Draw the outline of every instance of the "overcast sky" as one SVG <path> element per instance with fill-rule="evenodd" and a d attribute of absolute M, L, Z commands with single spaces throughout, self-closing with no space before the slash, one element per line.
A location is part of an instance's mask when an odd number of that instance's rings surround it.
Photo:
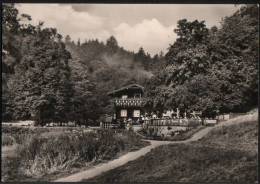
<path fill-rule="evenodd" d="M 80 38 L 82 42 L 87 39 L 93 39 L 97 38 L 100 40 L 105 41 L 109 36 L 114 35 L 118 41 L 119 45 L 130 51 L 137 51 L 141 46 L 152 55 L 161 51 L 166 52 L 169 45 L 173 43 L 176 38 L 176 36 L 173 30 L 176 26 L 177 21 L 180 19 L 185 18 L 191 21 L 196 19 L 201 20 L 205 20 L 208 27 L 210 27 L 214 25 L 219 26 L 222 18 L 230 15 L 239 8 L 232 5 L 223 5 L 217 4 L 205 5 L 185 4 L 187 5 L 171 4 L 88 4 L 16 4 L 16 6 L 21 13 L 26 13 L 32 16 L 33 23 L 36 24 L 40 21 L 44 21 L 46 27 L 55 27 L 64 36 L 68 34 L 72 39 L 76 41 Z"/>

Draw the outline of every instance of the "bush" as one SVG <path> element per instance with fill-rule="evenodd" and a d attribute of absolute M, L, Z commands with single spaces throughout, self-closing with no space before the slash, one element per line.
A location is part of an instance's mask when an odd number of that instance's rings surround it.
<path fill-rule="evenodd" d="M 53 173 L 60 170 L 64 170 L 72 168 L 84 166 L 84 163 L 99 160 L 107 160 L 113 158 L 121 151 L 143 146 L 143 144 L 139 137 L 138 137 L 133 133 L 123 131 L 115 133 L 113 130 L 101 130 L 95 133 L 91 132 L 84 133 L 83 131 L 78 131 L 71 133 L 66 133 L 55 135 L 51 135 L 46 137 L 35 135 L 28 137 L 24 143 L 18 147 L 18 154 L 20 157 L 20 161 L 22 169 L 26 175 L 33 176 Z"/>
<path fill-rule="evenodd" d="M 13 138 L 13 142 L 17 143 L 18 144 L 23 144 L 26 139 L 34 135 L 39 135 L 44 132 L 48 132 L 49 130 L 50 129 L 41 128 L 37 128 L 21 127 L 3 126 L 2 129 L 2 135 L 7 136 L 9 136 Z"/>
<path fill-rule="evenodd" d="M 10 146 L 14 144 L 15 142 L 14 138 L 10 135 L 2 134 L 2 146 Z"/>

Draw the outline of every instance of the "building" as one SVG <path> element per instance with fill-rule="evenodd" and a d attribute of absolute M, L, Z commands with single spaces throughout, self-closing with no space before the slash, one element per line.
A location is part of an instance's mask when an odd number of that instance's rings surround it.
<path fill-rule="evenodd" d="M 108 95 L 112 97 L 112 101 L 114 105 L 114 115 L 116 120 L 120 120 L 122 121 L 126 120 L 131 119 L 135 121 L 139 119 L 144 112 L 145 99 L 143 98 L 144 92 L 144 87 L 141 86 L 137 84 L 133 84 L 126 86 L 108 93 Z"/>

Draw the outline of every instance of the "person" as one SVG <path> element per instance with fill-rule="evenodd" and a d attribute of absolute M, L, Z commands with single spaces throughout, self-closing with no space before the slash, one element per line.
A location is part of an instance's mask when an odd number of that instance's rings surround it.
<path fill-rule="evenodd" d="M 132 119 L 130 117 L 127 122 L 127 130 L 132 131 Z"/>
<path fill-rule="evenodd" d="M 116 122 L 118 123 L 116 124 L 119 124 L 119 128 L 123 129 L 124 127 L 124 122 L 121 120 L 120 120 Z"/>
<path fill-rule="evenodd" d="M 177 108 L 176 112 L 178 120 L 180 117 L 180 112 L 178 108 Z"/>
<path fill-rule="evenodd" d="M 138 125 L 140 124 L 140 118 L 136 118 L 138 119 L 134 122 Z"/>
<path fill-rule="evenodd" d="M 144 122 L 144 117 L 142 115 L 140 119 L 140 124 L 143 124 Z"/>
<path fill-rule="evenodd" d="M 133 131 L 133 123 L 130 121 L 129 131 Z"/>
<path fill-rule="evenodd" d="M 187 119 L 187 114 L 185 110 L 184 115 L 184 119 Z"/>

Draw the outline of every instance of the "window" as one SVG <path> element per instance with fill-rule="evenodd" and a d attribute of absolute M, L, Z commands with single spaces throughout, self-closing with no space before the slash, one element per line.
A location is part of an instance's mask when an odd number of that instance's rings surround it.
<path fill-rule="evenodd" d="M 140 117 L 140 110 L 134 110 L 133 115 L 133 117 Z"/>
<path fill-rule="evenodd" d="M 122 109 L 120 113 L 121 117 L 127 117 L 127 110 L 126 109 Z"/>
<path fill-rule="evenodd" d="M 127 99 L 129 97 L 126 95 L 122 95 L 122 99 Z"/>

